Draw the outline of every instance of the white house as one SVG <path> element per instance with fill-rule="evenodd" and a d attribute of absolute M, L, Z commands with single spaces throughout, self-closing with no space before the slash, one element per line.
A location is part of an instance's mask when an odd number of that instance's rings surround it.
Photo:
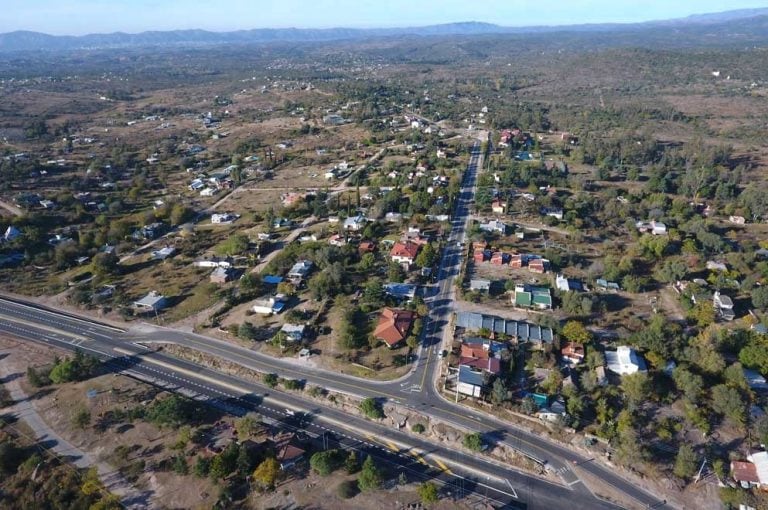
<path fill-rule="evenodd" d="M 633 348 L 626 346 L 619 346 L 616 351 L 606 351 L 605 356 L 607 367 L 610 371 L 620 375 L 624 375 L 633 374 L 639 372 L 646 372 L 646 367 L 645 362 L 639 354 Z"/>
<path fill-rule="evenodd" d="M 282 296 L 278 295 L 278 296 L 260 299 L 255 300 L 252 304 L 252 309 L 254 313 L 265 315 L 269 315 L 275 313 L 280 313 L 285 307 L 285 302 Z"/>
<path fill-rule="evenodd" d="M 358 215 L 351 217 L 345 219 L 343 224 L 344 230 L 358 231 L 364 228 L 368 220 L 362 214 L 358 214 Z"/>
<path fill-rule="evenodd" d="M 306 325 L 297 325 L 285 323 L 281 328 L 280 331 L 283 332 L 289 341 L 300 342 L 304 337 Z"/>
<path fill-rule="evenodd" d="M 294 264 L 287 274 L 287 277 L 290 279 L 300 280 L 305 278 L 311 270 L 313 266 L 313 262 L 306 260 L 300 260 Z"/>
<path fill-rule="evenodd" d="M 150 291 L 147 295 L 133 303 L 135 309 L 140 312 L 156 312 L 163 309 L 167 306 L 167 299 L 163 296 L 155 291 Z"/>
<path fill-rule="evenodd" d="M 235 221 L 239 218 L 239 215 L 230 213 L 214 213 L 211 217 L 211 224 L 227 224 L 231 223 Z"/>
<path fill-rule="evenodd" d="M 166 247 L 151 252 L 151 256 L 152 260 L 164 260 L 174 255 L 176 251 L 175 247 L 170 247 L 166 246 Z"/>

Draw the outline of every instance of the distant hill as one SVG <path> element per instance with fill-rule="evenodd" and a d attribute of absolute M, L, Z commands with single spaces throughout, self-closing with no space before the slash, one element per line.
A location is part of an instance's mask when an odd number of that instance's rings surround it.
<path fill-rule="evenodd" d="M 257 44 L 286 42 L 293 43 L 324 42 L 391 37 L 409 37 L 466 36 L 496 34 L 589 33 L 652 32 L 662 29 L 680 30 L 679 35 L 703 38 L 703 42 L 710 43 L 713 35 L 723 38 L 726 43 L 735 37 L 739 42 L 755 43 L 761 40 L 768 40 L 765 22 L 768 18 L 768 8 L 738 10 L 709 14 L 701 14 L 678 19 L 631 24 L 591 24 L 560 26 L 507 27 L 481 22 L 465 22 L 417 27 L 366 29 L 342 28 L 318 29 L 258 29 L 227 32 L 214 32 L 202 30 L 151 31 L 134 34 L 121 33 L 95 34 L 80 36 L 56 36 L 30 31 L 18 31 L 0 34 L 0 52 L 39 51 L 68 51 L 86 49 L 128 48 L 163 46 L 205 46 L 227 44 Z"/>

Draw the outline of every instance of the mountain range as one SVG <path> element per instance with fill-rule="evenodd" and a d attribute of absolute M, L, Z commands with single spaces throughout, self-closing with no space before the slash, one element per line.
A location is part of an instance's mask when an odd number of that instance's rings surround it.
<path fill-rule="evenodd" d="M 683 41 L 686 37 L 701 38 L 703 42 L 711 42 L 713 37 L 718 38 L 720 43 L 761 44 L 768 42 L 768 8 L 734 10 L 718 13 L 695 15 L 683 18 L 627 24 L 616 23 L 551 26 L 508 27 L 482 22 L 465 22 L 416 27 L 359 29 L 355 28 L 305 29 L 288 28 L 278 29 L 265 28 L 227 32 L 216 32 L 201 30 L 150 31 L 133 34 L 124 33 L 94 34 L 79 36 L 57 36 L 31 31 L 17 31 L 0 34 L 0 52 L 39 51 L 67 51 L 87 49 L 128 48 L 162 46 L 204 46 L 229 44 L 301 43 L 343 41 L 382 38 L 407 37 L 468 36 L 495 34 L 610 33 L 614 35 L 624 32 L 658 34 L 660 30 L 674 30 Z"/>

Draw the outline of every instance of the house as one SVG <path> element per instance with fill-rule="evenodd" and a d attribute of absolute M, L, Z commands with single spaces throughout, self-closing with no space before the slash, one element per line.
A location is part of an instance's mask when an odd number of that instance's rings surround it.
<path fill-rule="evenodd" d="M 512 302 L 516 307 L 534 308 L 545 310 L 552 308 L 552 303 L 551 290 L 546 287 L 538 287 L 525 284 L 518 284 L 515 288 L 515 292 L 512 298 Z"/>
<path fill-rule="evenodd" d="M 163 296 L 155 291 L 151 291 L 147 295 L 133 303 L 133 306 L 136 311 L 142 313 L 155 312 L 155 313 L 167 307 L 167 299 Z"/>
<path fill-rule="evenodd" d="M 295 466 L 298 462 L 302 460 L 305 454 L 305 450 L 299 444 L 294 433 L 290 432 L 285 432 L 274 436 L 271 440 L 272 448 L 275 453 L 275 458 L 278 462 L 281 470 L 287 470 Z"/>
<path fill-rule="evenodd" d="M 376 249 L 376 244 L 372 241 L 366 240 L 359 243 L 358 250 L 360 254 L 369 253 L 373 253 Z"/>
<path fill-rule="evenodd" d="M 555 422 L 567 416 L 565 405 L 561 397 L 547 404 L 540 407 L 538 412 L 536 414 L 538 418 L 546 421 Z"/>
<path fill-rule="evenodd" d="M 48 244 L 52 246 L 56 246 L 62 244 L 73 242 L 73 239 L 62 234 L 55 234 L 54 236 L 48 239 Z"/>
<path fill-rule="evenodd" d="M 403 217 L 402 213 L 389 212 L 385 214 L 385 220 L 389 222 L 393 222 L 394 223 L 402 221 Z"/>
<path fill-rule="evenodd" d="M 422 246 L 409 240 L 402 242 L 399 241 L 394 244 L 390 252 L 390 256 L 393 262 L 409 266 L 413 264 L 421 247 Z"/>
<path fill-rule="evenodd" d="M 364 229 L 367 222 L 367 220 L 364 215 L 358 213 L 358 215 L 346 218 L 343 223 L 343 227 L 345 231 L 359 231 L 362 229 Z"/>
<path fill-rule="evenodd" d="M 517 342 L 539 344 L 545 343 L 550 344 L 553 342 L 554 336 L 552 329 L 524 322 L 503 319 L 495 316 L 471 312 L 458 312 L 456 316 L 455 326 L 470 331 L 476 332 L 484 329 L 490 331 L 492 335 L 504 335 Z"/>
<path fill-rule="evenodd" d="M 158 237 L 163 233 L 165 229 L 165 225 L 159 222 L 155 222 L 144 226 L 133 234 L 134 239 L 141 240 L 141 239 L 150 240 L 154 239 Z"/>
<path fill-rule="evenodd" d="M 150 253 L 151 260 L 165 260 L 173 256 L 176 252 L 176 248 L 167 246 L 157 250 L 155 250 Z"/>
<path fill-rule="evenodd" d="M 667 235 L 667 228 L 665 224 L 660 222 L 655 221 L 647 222 L 639 221 L 636 223 L 636 227 L 640 233 L 650 233 L 653 235 Z"/>
<path fill-rule="evenodd" d="M 491 255 L 490 262 L 493 265 L 508 265 L 511 255 L 507 253 L 501 252 L 495 252 Z"/>
<path fill-rule="evenodd" d="M 210 283 L 222 284 L 234 280 L 236 274 L 233 268 L 216 267 L 210 276 Z"/>
<path fill-rule="evenodd" d="M 619 285 L 615 282 L 609 282 L 604 279 L 596 279 L 595 283 L 598 289 L 606 291 L 619 291 L 620 289 Z"/>
<path fill-rule="evenodd" d="M 277 314 L 284 310 L 286 305 L 285 297 L 281 295 L 277 295 L 277 296 L 259 299 L 254 301 L 251 308 L 254 313 L 265 315 Z"/>
<path fill-rule="evenodd" d="M 528 270 L 534 273 L 542 274 L 546 273 L 549 265 L 549 261 L 545 259 L 541 258 L 536 258 L 532 259 L 529 259 L 528 264 Z"/>
<path fill-rule="evenodd" d="M 619 375 L 627 375 L 646 371 L 646 364 L 642 357 L 633 349 L 627 346 L 619 346 L 616 351 L 605 351 L 605 357 L 608 370 Z"/>
<path fill-rule="evenodd" d="M 19 238 L 23 234 L 19 229 L 12 225 L 7 227 L 2 238 L 3 241 L 7 242 L 11 242 Z"/>
<path fill-rule="evenodd" d="M 385 294 L 398 300 L 403 300 L 412 301 L 415 296 L 417 288 L 417 285 L 413 284 L 399 283 L 386 283 L 384 287 Z"/>
<path fill-rule="evenodd" d="M 192 263 L 194 267 L 209 268 L 228 268 L 232 267 L 231 259 L 221 259 L 217 257 L 213 257 L 211 258 L 198 260 Z"/>
<path fill-rule="evenodd" d="M 730 215 L 728 221 L 733 224 L 740 225 L 744 225 L 746 221 L 744 217 L 742 216 L 738 216 Z"/>
<path fill-rule="evenodd" d="M 724 262 L 718 261 L 707 261 L 706 266 L 707 269 L 711 271 L 727 271 L 727 266 Z"/>
<path fill-rule="evenodd" d="M 383 341 L 391 348 L 396 346 L 406 338 L 416 317 L 415 312 L 404 310 L 388 308 L 384 308 L 380 313 L 377 326 L 374 331 L 374 337 Z"/>
<path fill-rule="evenodd" d="M 491 284 L 491 280 L 481 279 L 470 279 L 470 290 L 472 291 L 485 292 L 489 292 Z"/>
<path fill-rule="evenodd" d="M 565 342 L 561 350 L 561 355 L 563 359 L 573 364 L 579 364 L 584 360 L 585 356 L 585 349 L 583 345 L 578 343 L 570 342 Z"/>
<path fill-rule="evenodd" d="M 280 331 L 283 332 L 288 340 L 294 342 L 299 342 L 303 340 L 306 331 L 307 325 L 298 325 L 285 323 L 281 328 Z"/>
<path fill-rule="evenodd" d="M 457 392 L 466 395 L 477 398 L 480 398 L 485 384 L 485 377 L 482 371 L 474 369 L 468 365 L 460 365 L 458 369 L 457 386 Z"/>
<path fill-rule="evenodd" d="M 563 291 L 584 291 L 584 286 L 580 281 L 566 278 L 561 274 L 556 275 L 556 289 Z"/>
<path fill-rule="evenodd" d="M 759 487 L 764 489 L 768 484 L 768 452 L 760 451 L 747 456 L 747 461 L 733 461 L 731 464 L 731 470 L 734 480 L 741 484 L 743 488 Z"/>
<path fill-rule="evenodd" d="M 45 199 L 47 200 L 40 200 L 39 205 L 45 209 L 52 209 L 55 207 L 55 203 L 53 201 L 49 200 Z"/>
<path fill-rule="evenodd" d="M 540 213 L 546 216 L 555 218 L 558 220 L 563 220 L 563 210 L 559 208 L 542 208 Z"/>
<path fill-rule="evenodd" d="M 760 486 L 760 481 L 758 477 L 757 468 L 754 463 L 747 461 L 731 461 L 730 468 L 733 479 L 740 484 L 742 488 L 747 489 Z"/>
<path fill-rule="evenodd" d="M 513 254 L 515 255 L 512 255 L 509 262 L 509 266 L 513 268 L 521 268 L 523 267 L 524 259 L 522 255 L 518 254 Z"/>
<path fill-rule="evenodd" d="M 492 256 L 492 251 L 487 249 L 479 248 L 475 248 L 473 255 L 474 262 L 484 262 L 490 260 Z"/>
<path fill-rule="evenodd" d="M 341 247 L 347 244 L 345 237 L 339 234 L 334 234 L 334 235 L 330 237 L 328 241 L 330 245 L 334 246 Z"/>
<path fill-rule="evenodd" d="M 734 305 L 732 300 L 729 296 L 723 295 L 718 291 L 715 291 L 713 298 L 713 304 L 719 316 L 725 320 L 730 321 L 735 318 L 735 314 L 733 310 Z"/>
<path fill-rule="evenodd" d="M 505 236 L 509 228 L 506 224 L 498 220 L 492 220 L 487 223 L 479 223 L 479 229 L 486 232 L 494 233 L 498 233 Z"/>
<path fill-rule="evenodd" d="M 308 260 L 300 260 L 294 264 L 287 274 L 287 278 L 290 280 L 300 282 L 309 274 L 313 267 L 313 263 Z"/>
<path fill-rule="evenodd" d="M 500 214 L 504 214 L 506 211 L 506 203 L 499 199 L 495 199 L 492 201 L 491 208 L 493 213 Z"/>
<path fill-rule="evenodd" d="M 216 188 L 206 187 L 200 191 L 200 196 L 205 197 L 211 197 L 218 193 L 218 189 Z"/>
<path fill-rule="evenodd" d="M 223 213 L 219 214 L 214 212 L 211 217 L 211 224 L 229 224 L 237 220 L 240 216 L 240 215 L 229 213 Z"/>

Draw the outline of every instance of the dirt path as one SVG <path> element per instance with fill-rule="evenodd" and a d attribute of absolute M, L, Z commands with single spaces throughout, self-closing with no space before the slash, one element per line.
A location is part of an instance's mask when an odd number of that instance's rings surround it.
<path fill-rule="evenodd" d="M 95 466 L 102 482 L 110 492 L 120 497 L 124 507 L 131 510 L 139 510 L 153 507 L 150 493 L 139 491 L 125 480 L 119 472 L 106 463 L 98 461 L 88 453 L 81 450 L 57 434 L 42 418 L 35 408 L 33 402 L 21 387 L 19 381 L 23 374 L 12 366 L 14 354 L 12 350 L 0 351 L 5 356 L 0 362 L 0 379 L 6 387 L 15 403 L 11 406 L 4 409 L 5 413 L 24 421 L 33 432 L 36 440 L 50 450 L 63 457 L 69 458 L 76 467 L 85 469 Z"/>
<path fill-rule="evenodd" d="M 0 200 L 0 208 L 6 209 L 8 211 L 12 214 L 16 216 L 21 216 L 24 214 L 22 210 L 16 206 L 10 203 Z"/>

